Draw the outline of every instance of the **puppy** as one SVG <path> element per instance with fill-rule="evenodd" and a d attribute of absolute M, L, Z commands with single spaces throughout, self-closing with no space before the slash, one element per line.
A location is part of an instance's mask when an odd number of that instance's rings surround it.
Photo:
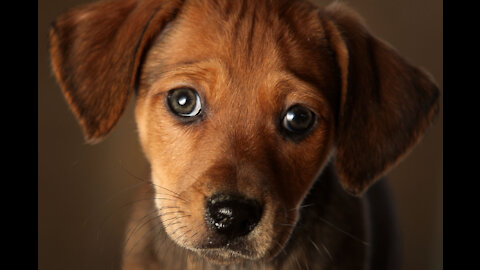
<path fill-rule="evenodd" d="M 342 4 L 334 3 L 322 9 L 306 1 L 268 0 L 119 0 L 93 3 L 70 10 L 53 23 L 50 33 L 50 50 L 53 69 L 64 94 L 80 124 L 88 141 L 94 143 L 104 138 L 116 124 L 133 92 L 136 97 L 136 120 L 142 148 L 151 165 L 151 183 L 144 188 L 153 192 L 151 200 L 137 206 L 128 229 L 136 232 L 127 242 L 123 265 L 127 269 L 399 269 L 395 222 L 384 180 L 377 181 L 416 144 L 437 114 L 439 91 L 429 75 L 410 64 L 388 45 L 371 34 L 357 14 Z"/>

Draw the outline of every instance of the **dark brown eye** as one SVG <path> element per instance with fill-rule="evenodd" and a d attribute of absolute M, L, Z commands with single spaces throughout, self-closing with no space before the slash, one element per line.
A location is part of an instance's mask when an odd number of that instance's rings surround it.
<path fill-rule="evenodd" d="M 295 134 L 299 134 L 307 132 L 312 126 L 315 120 L 315 115 L 312 111 L 305 107 L 300 105 L 294 105 L 288 109 L 282 120 L 282 126 L 288 131 Z"/>
<path fill-rule="evenodd" d="M 177 115 L 184 117 L 191 117 L 199 115 L 201 111 L 202 107 L 201 101 L 199 96 L 197 92 L 193 89 L 189 88 L 178 88 L 169 91 L 167 97 L 168 105 L 171 111 Z"/>

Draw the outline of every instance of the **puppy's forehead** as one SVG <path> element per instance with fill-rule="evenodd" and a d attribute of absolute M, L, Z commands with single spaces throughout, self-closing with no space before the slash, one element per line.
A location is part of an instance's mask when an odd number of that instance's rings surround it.
<path fill-rule="evenodd" d="M 152 83 L 164 73 L 184 64 L 203 62 L 214 59 L 222 68 L 235 88 L 255 89 L 268 78 L 279 78 L 278 74 L 287 74 L 319 89 L 332 89 L 331 80 L 325 79 L 333 77 L 332 70 L 333 58 L 321 23 L 318 17 L 318 9 L 309 3 L 301 1 L 259 1 L 249 0 L 227 1 L 188 0 L 176 18 L 159 37 L 153 46 L 146 63 L 147 77 Z"/>
<path fill-rule="evenodd" d="M 205 59 L 213 56 L 222 58 L 232 66 L 237 66 L 244 70 L 246 65 L 260 68 L 277 67 L 282 64 L 277 61 L 285 55 L 301 57 L 302 49 L 326 45 L 322 26 L 313 7 L 305 6 L 306 3 L 293 1 L 276 1 L 285 3 L 281 4 L 277 3 L 273 4 L 268 1 L 253 1 L 247 0 L 225 1 L 191 0 L 185 3 L 176 19 L 160 37 L 158 41 L 164 45 L 160 51 L 164 64 L 172 64 L 190 59 Z"/>

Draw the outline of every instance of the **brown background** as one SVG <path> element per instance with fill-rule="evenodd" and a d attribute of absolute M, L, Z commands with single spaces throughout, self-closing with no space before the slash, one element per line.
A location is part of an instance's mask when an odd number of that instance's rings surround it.
<path fill-rule="evenodd" d="M 39 0 L 38 43 L 38 145 L 38 183 L 39 189 L 38 224 L 39 244 L 38 248 L 39 270 L 108 269 L 118 269 L 119 252 L 121 248 L 124 222 L 130 206 L 134 203 L 131 195 L 139 181 L 135 178 L 147 176 L 148 166 L 139 148 L 133 114 L 133 100 L 116 128 L 106 140 L 95 146 L 85 145 L 80 128 L 69 109 L 51 72 L 47 47 L 48 26 L 62 12 L 81 3 L 92 2 L 83 0 Z M 389 174 L 394 193 L 403 234 L 404 256 L 404 269 L 413 270 L 443 269 L 443 199 L 442 180 L 443 163 L 442 132 L 443 127 L 442 104 L 440 116 L 418 146 L 395 168 Z M 349 4 L 362 14 L 373 33 L 392 44 L 407 59 L 429 71 L 443 90 L 443 12 L 441 0 L 349 0 Z M 330 2 L 321 0 L 322 4 Z"/>

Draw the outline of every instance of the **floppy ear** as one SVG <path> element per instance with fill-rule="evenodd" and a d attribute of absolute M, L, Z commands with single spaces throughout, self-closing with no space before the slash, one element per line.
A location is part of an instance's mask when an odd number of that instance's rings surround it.
<path fill-rule="evenodd" d="M 87 141 L 94 142 L 107 135 L 117 122 L 125 108 L 134 88 L 139 71 L 140 64 L 146 50 L 150 46 L 152 41 L 165 25 L 172 20 L 181 5 L 182 0 L 119 0 L 117 1 L 103 1 L 75 8 L 58 17 L 51 27 L 50 32 L 50 52 L 54 72 L 66 98 L 83 129 Z"/>
<path fill-rule="evenodd" d="M 392 48 L 369 33 L 358 15 L 342 4 L 334 3 L 325 8 L 320 15 L 331 46 L 336 55 L 341 76 L 342 86 L 336 147 L 334 159 L 340 181 L 344 189 L 358 196 L 398 161 L 413 145 L 417 143 L 438 112 L 439 90 L 430 77 L 421 70 L 411 65 Z"/>

